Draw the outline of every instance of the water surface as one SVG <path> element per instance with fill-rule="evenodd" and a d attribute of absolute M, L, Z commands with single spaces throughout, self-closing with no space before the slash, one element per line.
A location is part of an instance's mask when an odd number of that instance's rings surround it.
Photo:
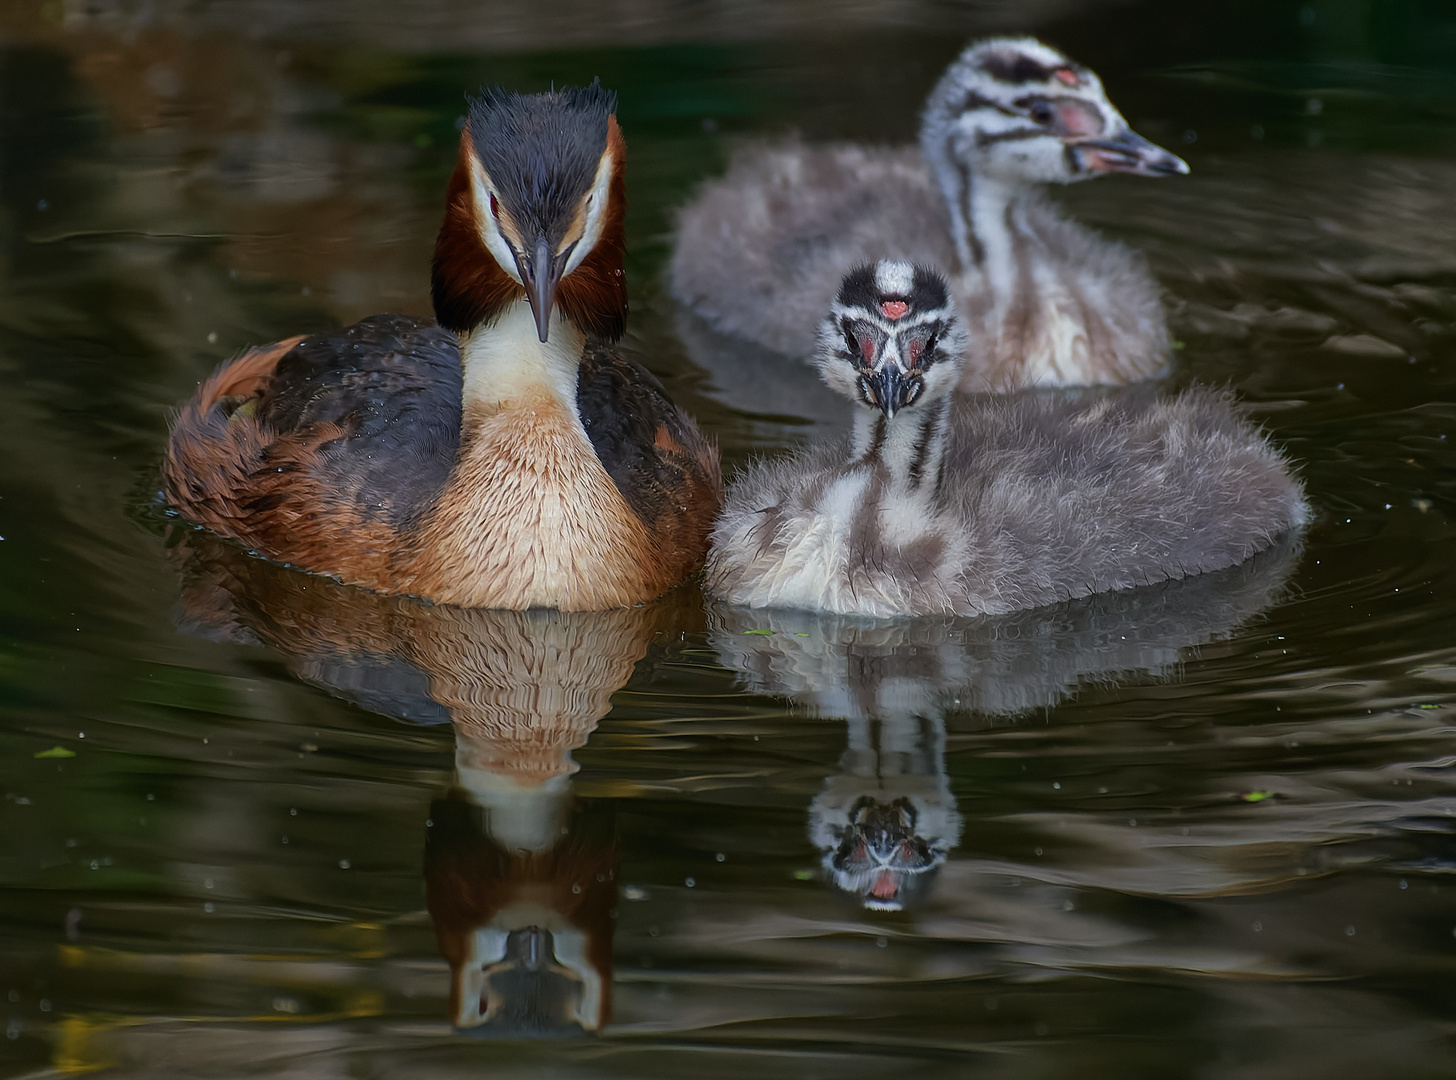
<path fill-rule="evenodd" d="M 1431 5 L 1330 3 L 1173 16 L 1154 4 L 856 8 L 708 5 L 696 14 L 645 2 L 554 23 L 516 14 L 496 28 L 442 3 L 405 26 L 393 12 L 255 4 L 194 7 L 46 4 L 0 17 L 0 536 L 0 1072 L 20 1076 L 106 1069 L 120 1076 L 836 1076 L 1450 1076 L 1456 979 L 1456 541 L 1456 199 L 1456 27 Z M 631 348 L 717 436 L 730 464 L 810 437 L 836 420 L 809 394 L 748 402 L 716 343 L 674 310 L 659 281 L 674 207 L 746 137 L 909 139 L 920 97 L 966 36 L 1013 27 L 1043 33 L 1098 69 L 1135 127 L 1188 157 L 1194 174 L 1175 182 L 1112 178 L 1065 193 L 1076 215 L 1147 251 L 1168 292 L 1179 347 L 1175 380 L 1231 384 L 1300 468 L 1318 516 L 1304 537 L 1226 573 L 1000 619 L 882 623 L 720 608 L 688 588 L 647 609 L 591 615 L 454 612 L 370 596 L 276 568 L 158 519 L 151 502 L 169 411 L 214 364 L 247 346 L 389 310 L 428 312 L 427 265 L 464 90 L 489 80 L 527 89 L 599 75 L 618 91 L 629 148 Z M 921 807 L 911 855 L 890 878 L 832 861 L 845 815 L 868 796 Z"/>

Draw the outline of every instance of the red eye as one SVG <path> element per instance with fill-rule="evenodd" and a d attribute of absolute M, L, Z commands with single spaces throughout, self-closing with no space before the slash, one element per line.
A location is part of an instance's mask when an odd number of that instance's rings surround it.
<path fill-rule="evenodd" d="M 499 207 L 497 199 L 493 191 L 489 196 L 491 214 L 497 219 L 499 219 L 500 215 Z"/>
<path fill-rule="evenodd" d="M 925 343 L 917 338 L 912 338 L 909 344 L 909 362 L 912 367 L 917 365 L 925 348 Z"/>
<path fill-rule="evenodd" d="M 866 364 L 873 365 L 875 361 L 875 342 L 869 336 L 859 336 L 858 341 L 861 354 Z"/>

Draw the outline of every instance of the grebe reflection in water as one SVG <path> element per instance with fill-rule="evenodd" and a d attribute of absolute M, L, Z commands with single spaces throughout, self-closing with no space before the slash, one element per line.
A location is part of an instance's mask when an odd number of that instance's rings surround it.
<path fill-rule="evenodd" d="M 455 1029 L 479 1036 L 556 1037 L 598 1031 L 611 1018 L 612 911 L 616 903 L 618 854 L 611 809 L 605 802 L 579 799 L 573 789 L 572 751 L 584 745 L 660 629 L 682 629 L 701 620 L 694 595 L 684 594 L 647 607 L 579 613 L 461 609 L 370 593 L 264 562 L 202 532 L 188 531 L 172 551 L 184 574 L 179 620 L 183 628 L 217 640 L 267 645 L 280 652 L 295 675 L 371 711 L 411 723 L 451 723 L 456 744 L 454 784 L 432 807 L 424 860 L 427 903 L 441 953 L 450 965 L 449 1018 Z"/>

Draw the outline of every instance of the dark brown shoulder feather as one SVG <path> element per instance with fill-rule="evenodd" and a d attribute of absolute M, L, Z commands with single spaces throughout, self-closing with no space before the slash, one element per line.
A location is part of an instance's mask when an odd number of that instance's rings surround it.
<path fill-rule="evenodd" d="M 578 408 L 585 428 L 600 461 L 632 509 L 648 527 L 663 554 L 684 576 L 699 568 L 706 554 L 707 538 L 723 501 L 718 449 L 671 400 L 659 381 L 649 372 L 599 343 L 590 343 L 585 352 L 578 376 Z"/>

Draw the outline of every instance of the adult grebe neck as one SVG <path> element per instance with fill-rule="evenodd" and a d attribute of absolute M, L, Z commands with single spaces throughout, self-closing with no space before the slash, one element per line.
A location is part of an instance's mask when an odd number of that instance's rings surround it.
<path fill-rule="evenodd" d="M 547 399 L 576 416 L 578 370 L 587 336 L 558 310 L 552 312 L 547 341 L 540 341 L 536 319 L 529 303 L 523 299 L 509 304 L 495 322 L 460 334 L 463 375 L 463 406 L 467 437 L 473 423 L 509 408 L 529 407 Z"/>

